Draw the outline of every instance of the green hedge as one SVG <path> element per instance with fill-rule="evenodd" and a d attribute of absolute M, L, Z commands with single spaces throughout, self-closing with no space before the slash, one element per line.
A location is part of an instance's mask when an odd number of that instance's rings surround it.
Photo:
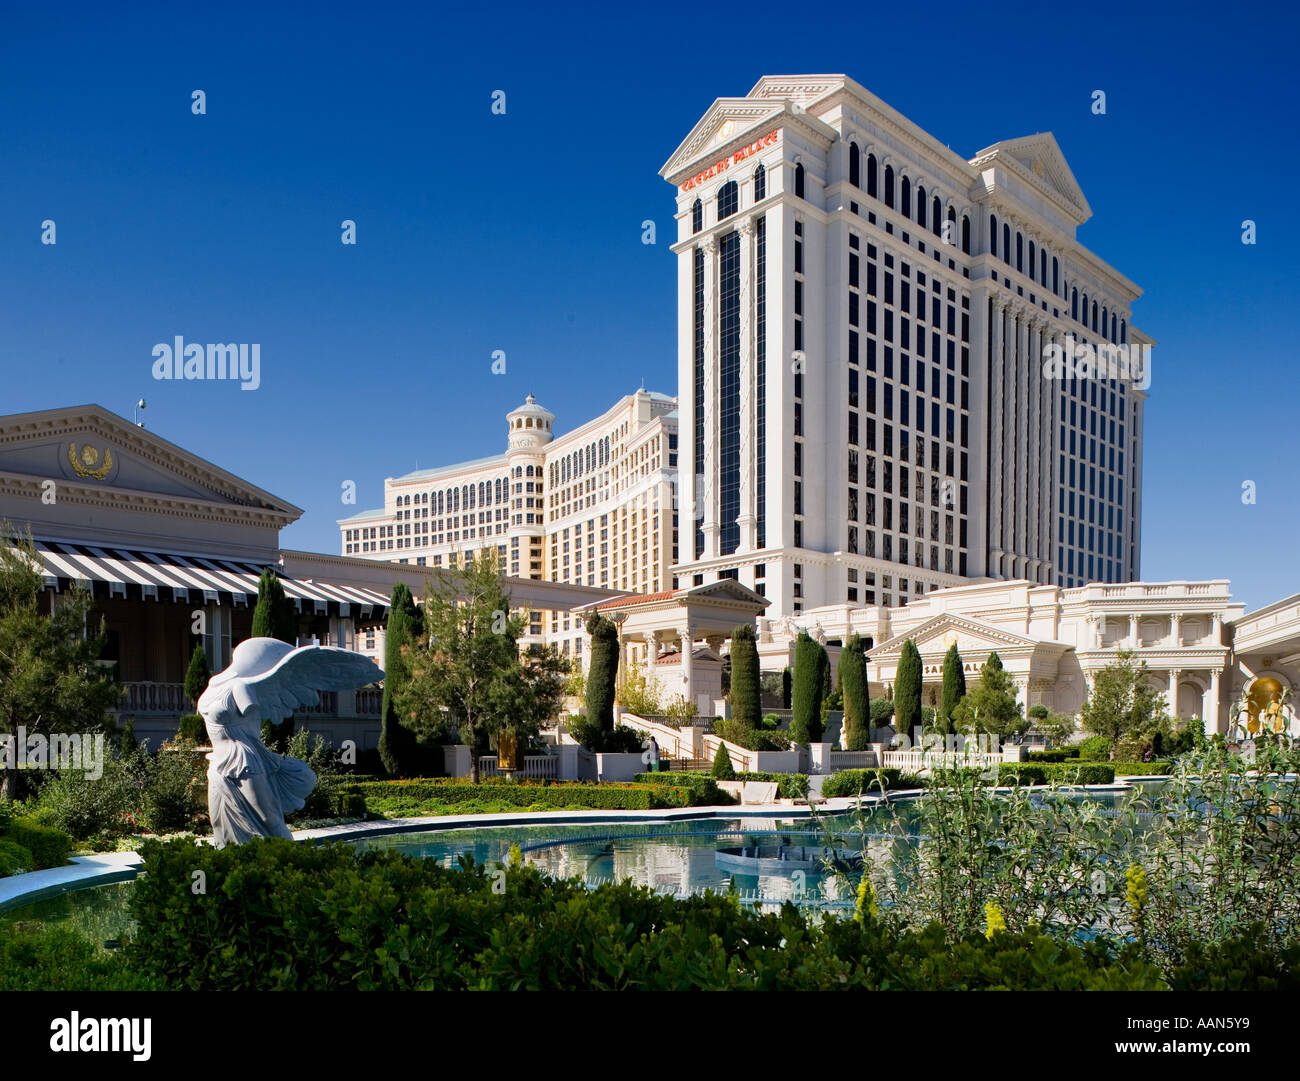
<path fill-rule="evenodd" d="M 1116 776 L 1133 775 L 1140 776 L 1173 774 L 1175 765 L 1170 761 L 1151 761 L 1149 762 L 1118 762 L 1108 763 L 1113 769 Z"/>
<path fill-rule="evenodd" d="M 826 798 L 880 794 L 882 783 L 885 790 L 889 790 L 899 787 L 901 770 L 893 768 L 881 769 L 850 769 L 837 771 L 824 781 L 822 787 L 822 796 Z"/>
<path fill-rule="evenodd" d="M 1046 785 L 1052 783 L 1064 785 L 1099 785 L 1114 783 L 1115 769 L 1108 763 L 1096 763 L 1086 762 L 1077 765 L 1066 763 L 1003 763 L 998 769 L 998 784 Z"/>
<path fill-rule="evenodd" d="M 5 838 L 31 853 L 35 863 L 35 870 L 59 867 L 67 863 L 73 847 L 72 840 L 69 835 L 55 828 L 43 826 L 29 818 L 13 818 L 5 829 Z"/>
<path fill-rule="evenodd" d="M 155 988 L 174 990 L 831 990 L 1300 990 L 1300 950 L 1274 957 L 1258 949 L 1250 936 L 1202 946 L 1165 980 L 1130 948 L 1117 956 L 1095 941 L 1079 947 L 1038 934 L 977 934 L 950 944 L 939 927 L 899 932 L 885 920 L 858 921 L 785 908 L 777 913 L 757 913 L 720 894 L 679 899 L 621 882 L 588 890 L 581 882 L 546 879 L 533 867 L 448 869 L 436 862 L 336 843 L 311 847 L 276 838 L 216 849 L 185 840 L 146 843 L 131 903 L 139 934 L 125 949 L 106 956 L 64 928 L 22 935 L 0 927 L 0 989 L 115 990 Z M 202 871 L 209 889 L 195 895 L 193 872 Z"/>
<path fill-rule="evenodd" d="M 634 782 L 638 784 L 673 787 L 685 790 L 689 797 L 686 806 L 730 805 L 736 802 L 728 793 L 719 788 L 715 779 L 709 774 L 691 771 L 664 771 L 657 773 L 644 773 L 635 775 Z"/>
<path fill-rule="evenodd" d="M 15 874 L 28 872 L 36 869 L 35 858 L 29 850 L 9 839 L 0 838 L 0 877 L 6 877 Z"/>
<path fill-rule="evenodd" d="M 774 782 L 778 783 L 778 797 L 788 799 L 805 799 L 808 793 L 809 781 L 807 775 L 796 773 L 789 774 L 766 771 L 736 772 L 736 779 L 741 781 Z"/>
<path fill-rule="evenodd" d="M 1029 751 L 1026 759 L 1031 762 L 1056 763 L 1077 760 L 1079 756 L 1079 747 L 1072 747 L 1043 751 Z"/>
<path fill-rule="evenodd" d="M 541 804 L 548 807 L 620 810 L 680 807 L 690 805 L 690 792 L 678 787 L 651 785 L 624 785 L 553 782 L 549 783 L 477 784 L 449 780 L 405 782 L 401 781 L 371 782 L 350 787 L 369 800 L 397 799 L 408 801 L 436 800 L 445 803 L 453 803 L 485 800 L 525 807 Z"/>
<path fill-rule="evenodd" d="M 1090 760 L 1109 760 L 1113 746 L 1111 740 L 1103 736 L 1092 736 L 1084 739 L 1078 746 L 1080 758 Z"/>

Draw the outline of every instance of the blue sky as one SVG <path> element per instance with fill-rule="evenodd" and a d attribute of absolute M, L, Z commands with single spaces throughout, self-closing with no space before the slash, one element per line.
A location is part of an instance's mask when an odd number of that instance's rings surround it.
<path fill-rule="evenodd" d="M 497 452 L 505 442 L 504 413 L 532 391 L 565 431 L 640 385 L 675 393 L 673 192 L 657 171 L 715 97 L 744 94 L 763 73 L 846 72 L 965 157 L 999 139 L 1052 130 L 1095 212 L 1079 239 L 1145 289 L 1133 321 L 1158 341 L 1147 419 L 1142 569 L 1144 579 L 1231 577 L 1236 598 L 1254 608 L 1299 589 L 1295 322 L 1298 280 L 1287 195 L 1296 170 L 1294 49 L 1300 15 L 1280 7 L 1118 4 L 1059 9 L 873 5 L 839 29 L 820 16 L 801 24 L 799 5 L 754 3 L 633 10 L 466 5 L 61 5 L 52 10 L 5 2 L 0 20 L 0 413 L 95 402 L 127 416 L 142 395 L 149 428 L 305 509 L 284 545 L 337 552 L 336 517 L 381 503 L 383 477 Z M 180 335 L 190 342 L 260 342 L 262 387 L 152 380 L 152 347 Z M 357 246 L 340 244 L 342 219 L 357 221 Z M 660 244 L 641 244 L 642 220 L 657 221 Z M 1258 244 L 1242 245 L 1242 220 L 1257 221 Z M 357 481 L 357 507 L 341 504 L 343 481 Z M 39 243 L 43 220 L 56 221 L 57 245 Z M 191 114 L 192 90 L 207 92 L 207 115 Z M 1090 112 L 1093 90 L 1107 91 L 1107 115 Z M 506 91 L 506 115 L 491 115 L 493 91 Z M 506 351 L 507 374 L 490 374 L 496 349 Z M 1256 503 L 1241 502 L 1246 480 L 1256 483 Z"/>

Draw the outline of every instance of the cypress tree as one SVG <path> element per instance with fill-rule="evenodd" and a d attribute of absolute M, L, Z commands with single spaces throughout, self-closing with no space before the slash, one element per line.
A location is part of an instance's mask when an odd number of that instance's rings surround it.
<path fill-rule="evenodd" d="M 943 664 L 941 705 L 937 717 L 938 726 L 945 732 L 952 732 L 952 713 L 957 703 L 964 694 L 963 662 L 955 642 L 947 650 Z"/>
<path fill-rule="evenodd" d="M 401 722 L 394 704 L 395 695 L 409 680 L 409 670 L 404 652 L 419 640 L 421 620 L 419 610 L 408 587 L 400 582 L 393 586 L 386 624 L 384 664 L 385 674 L 381 710 L 381 731 L 378 749 L 385 771 L 393 776 L 411 776 L 418 769 L 416 737 Z"/>
<path fill-rule="evenodd" d="M 252 626 L 252 637 L 270 637 L 297 646 L 298 617 L 294 604 L 285 594 L 279 578 L 270 568 L 265 568 L 259 581 L 258 598 L 254 612 Z"/>
<path fill-rule="evenodd" d="M 783 669 L 782 678 L 782 696 L 784 709 L 791 709 L 792 697 L 792 673 L 790 667 L 788 666 Z"/>
<path fill-rule="evenodd" d="M 619 663 L 618 631 L 614 623 L 593 609 L 587 618 L 586 627 L 591 639 L 590 660 L 587 674 L 586 693 L 587 723 L 599 725 L 603 731 L 613 732 L 613 708 Z"/>
<path fill-rule="evenodd" d="M 915 727 L 921 724 L 922 660 L 913 639 L 908 638 L 903 645 L 895 679 L 894 708 L 895 731 L 899 735 L 911 738 Z"/>
<path fill-rule="evenodd" d="M 870 719 L 869 690 L 865 655 L 860 637 L 855 633 L 849 637 L 840 655 L 837 670 L 844 706 L 844 743 L 847 750 L 854 751 L 867 749 L 870 741 Z"/>
<path fill-rule="evenodd" d="M 713 778 L 721 780 L 735 780 L 735 773 L 725 743 L 720 743 L 712 764 L 711 774 Z"/>
<path fill-rule="evenodd" d="M 731 704 L 733 717 L 748 728 L 759 728 L 762 719 L 759 661 L 753 624 L 742 624 L 733 630 L 731 642 Z"/>
<path fill-rule="evenodd" d="M 184 690 L 187 697 L 195 704 L 206 689 L 211 677 L 211 673 L 203 646 L 199 644 L 195 646 L 190 660 L 184 683 Z"/>
<path fill-rule="evenodd" d="M 825 649 L 802 630 L 796 640 L 793 680 L 791 736 L 796 743 L 806 745 L 820 741 L 822 734 L 821 707 L 824 683 L 829 664 Z"/>

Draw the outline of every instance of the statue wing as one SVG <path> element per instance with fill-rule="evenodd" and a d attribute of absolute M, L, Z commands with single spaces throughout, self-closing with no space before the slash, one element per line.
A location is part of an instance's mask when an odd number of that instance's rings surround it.
<path fill-rule="evenodd" d="M 243 681 L 246 696 L 262 708 L 263 716 L 275 719 L 287 718 L 298 708 L 316 706 L 319 702 L 319 691 L 354 689 L 382 679 L 385 673 L 370 659 L 352 651 L 335 647 L 303 646 L 292 651 L 266 673 Z"/>

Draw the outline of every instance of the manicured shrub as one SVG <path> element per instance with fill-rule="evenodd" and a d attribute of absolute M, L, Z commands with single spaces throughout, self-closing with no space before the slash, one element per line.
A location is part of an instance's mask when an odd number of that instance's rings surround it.
<path fill-rule="evenodd" d="M 1083 740 L 1078 746 L 1080 758 L 1088 760 L 1110 760 L 1113 745 L 1111 740 L 1104 736 L 1092 736 Z"/>
<path fill-rule="evenodd" d="M 840 655 L 837 667 L 844 708 L 843 727 L 845 748 L 850 751 L 862 751 L 870 746 L 870 712 L 869 689 L 865 655 L 860 637 L 857 633 L 850 635 Z"/>
<path fill-rule="evenodd" d="M 731 665 L 730 699 L 733 718 L 750 727 L 758 727 L 761 719 L 761 690 L 759 662 L 753 624 L 743 624 L 736 627 L 732 633 L 730 653 Z"/>
<path fill-rule="evenodd" d="M 402 724 L 395 703 L 396 694 L 409 683 L 410 675 L 403 649 L 409 650 L 420 638 L 421 615 L 408 586 L 399 582 L 393 586 L 386 623 L 383 691 L 381 703 L 381 728 L 378 751 L 386 773 L 390 776 L 411 776 L 418 767 L 417 740 L 415 733 Z"/>
<path fill-rule="evenodd" d="M 186 696 L 192 702 L 196 703 L 206 689 L 211 677 L 210 669 L 203 646 L 199 643 L 193 650 L 184 682 L 184 688 Z"/>
<path fill-rule="evenodd" d="M 783 669 L 782 676 L 782 693 L 783 709 L 788 710 L 792 708 L 791 704 L 792 700 L 792 674 L 791 670 L 788 666 Z"/>
<path fill-rule="evenodd" d="M 1055 763 L 1070 761 L 1075 761 L 1079 759 L 1079 751 L 1077 747 L 1061 748 L 1044 751 L 1028 751 L 1028 761 L 1032 762 Z"/>
<path fill-rule="evenodd" d="M 37 869 L 35 858 L 29 850 L 8 838 L 0 838 L 0 878 L 27 872 Z"/>
<path fill-rule="evenodd" d="M 1003 763 L 998 770 L 998 784 L 1041 785 L 1052 783 L 1063 785 L 1098 785 L 1113 784 L 1116 772 L 1111 764 L 1083 762 L 1078 764 L 1065 763 Z"/>
<path fill-rule="evenodd" d="M 576 808 L 616 810 L 665 808 L 690 805 L 690 793 L 676 786 L 569 783 L 535 783 L 473 784 L 451 780 L 437 781 L 416 781 L 373 782 L 356 785 L 351 788 L 367 799 L 367 807 L 386 799 L 414 803 L 432 801 L 451 804 L 476 800 L 488 800 L 525 808 L 540 804 L 550 808 Z"/>
<path fill-rule="evenodd" d="M 606 730 L 613 730 L 613 709 L 619 662 L 619 641 L 617 628 L 613 622 L 593 609 L 586 622 L 586 628 L 591 638 L 590 659 L 586 677 L 586 716 L 590 722 Z"/>
<path fill-rule="evenodd" d="M 911 639 L 906 639 L 902 646 L 894 686 L 895 731 L 901 736 L 913 737 L 914 730 L 922 724 L 921 708 L 922 664 L 920 655 L 915 644 Z"/>
<path fill-rule="evenodd" d="M 886 727 L 891 724 L 894 712 L 894 702 L 890 699 L 876 699 L 871 701 L 870 705 L 871 725 L 873 729 Z"/>
<path fill-rule="evenodd" d="M 821 741 L 822 733 L 821 705 L 824 694 L 825 670 L 829 665 L 825 648 L 802 630 L 795 642 L 795 659 L 792 707 L 793 714 L 790 732 L 794 742 L 804 745 Z"/>
<path fill-rule="evenodd" d="M 886 791 L 898 787 L 901 771 L 895 768 L 883 769 L 853 769 L 837 771 L 822 783 L 822 797 L 833 798 L 851 796 L 881 794 L 882 788 Z"/>
<path fill-rule="evenodd" d="M 735 772 L 732 766 L 725 742 L 719 744 L 713 760 L 711 772 L 712 777 L 718 780 L 731 780 L 735 778 Z"/>
<path fill-rule="evenodd" d="M 942 689 L 941 704 L 938 712 L 937 723 L 940 730 L 945 733 L 953 731 L 952 722 L 952 713 L 957 703 L 965 693 L 965 680 L 963 663 L 955 641 L 946 652 L 942 670 Z"/>
<path fill-rule="evenodd" d="M 72 839 L 61 830 L 41 825 L 30 818 L 21 817 L 12 819 L 6 831 L 5 838 L 31 853 L 35 869 L 60 867 L 67 863 L 72 850 Z"/>
<path fill-rule="evenodd" d="M 712 728 L 713 734 L 747 749 L 757 751 L 784 751 L 789 749 L 791 744 L 789 735 L 785 732 L 766 728 L 759 729 L 748 727 L 733 719 L 715 719 Z"/>
<path fill-rule="evenodd" d="M 719 788 L 714 778 L 708 773 L 693 771 L 666 771 L 658 773 L 644 773 L 635 775 L 634 783 L 677 788 L 687 791 L 688 796 L 687 805 L 694 806 L 730 805 L 736 802 L 729 794 Z"/>
<path fill-rule="evenodd" d="M 297 645 L 298 614 L 293 602 L 285 593 L 280 580 L 273 570 L 266 567 L 259 580 L 258 596 L 253 615 L 251 637 L 271 637 L 292 645 Z"/>
<path fill-rule="evenodd" d="M 1117 777 L 1127 776 L 1171 775 L 1175 769 L 1172 761 L 1128 762 L 1117 762 L 1107 763 Z"/>
<path fill-rule="evenodd" d="M 640 753 L 648 743 L 648 738 L 639 731 L 622 724 L 607 729 L 586 717 L 576 716 L 569 721 L 569 732 L 584 748 L 593 753 Z"/>
<path fill-rule="evenodd" d="M 180 741 L 188 741 L 197 744 L 207 744 L 207 737 L 205 723 L 201 715 L 197 714 L 183 714 L 179 720 L 178 729 L 176 738 Z"/>

